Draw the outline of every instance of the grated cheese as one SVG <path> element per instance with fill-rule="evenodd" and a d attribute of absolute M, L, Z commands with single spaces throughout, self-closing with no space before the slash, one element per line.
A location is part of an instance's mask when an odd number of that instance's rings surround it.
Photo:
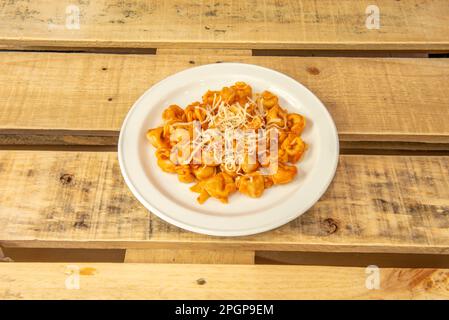
<path fill-rule="evenodd" d="M 263 106 L 263 98 L 256 95 L 256 101 L 248 97 L 248 101 L 243 106 L 238 102 L 231 104 L 222 100 L 221 96 L 214 95 L 212 105 L 208 104 L 204 107 L 195 105 L 194 109 L 203 111 L 205 115 L 204 120 L 199 122 L 202 125 L 206 124 L 208 128 L 217 128 L 223 136 L 225 132 L 240 129 L 248 129 L 253 119 L 260 118 L 260 128 L 264 134 L 258 135 L 259 138 L 266 139 L 268 134 L 273 130 L 285 129 L 287 125 L 286 118 L 284 115 L 284 126 L 282 127 L 277 124 L 283 120 L 277 119 L 269 124 L 267 124 L 265 119 L 267 112 Z M 214 153 L 214 160 L 218 163 L 223 161 L 226 170 L 234 172 L 239 176 L 243 176 L 242 167 L 243 160 L 241 155 L 234 158 L 234 152 L 230 155 L 226 154 L 223 159 L 217 159 L 215 151 Z M 202 134 L 200 137 L 191 143 L 193 148 L 190 155 L 183 164 L 189 164 L 201 149 L 212 142 L 212 138 L 206 139 L 201 139 Z M 170 124 L 172 126 L 184 126 L 193 125 L 194 121 L 187 122 L 178 122 Z M 252 143 L 258 139 L 254 136 L 245 138 L 245 142 Z M 253 115 L 248 111 L 252 108 Z"/>

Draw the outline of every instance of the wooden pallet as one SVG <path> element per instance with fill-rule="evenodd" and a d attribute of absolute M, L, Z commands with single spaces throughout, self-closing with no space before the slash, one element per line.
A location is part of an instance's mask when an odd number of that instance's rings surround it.
<path fill-rule="evenodd" d="M 449 260 L 449 93 L 449 58 L 431 58 L 449 52 L 449 7 L 446 0 L 375 1 L 380 9 L 380 30 L 368 30 L 365 25 L 367 1 L 263 1 L 208 1 L 200 3 L 178 0 L 167 2 L 135 0 L 121 1 L 89 1 L 80 3 L 80 30 L 65 28 L 67 1 L 40 0 L 31 2 L 0 1 L 0 158 L 0 259 L 26 261 L 0 264 L 0 298 L 213 298 L 220 299 L 259 298 L 268 299 L 327 298 L 448 298 Z M 309 87 L 326 104 L 338 127 L 342 153 L 335 180 L 320 201 L 303 216 L 276 230 L 253 236 L 228 238 L 199 235 L 171 226 L 149 213 L 128 191 L 121 176 L 115 151 L 120 125 L 133 102 L 149 87 L 166 76 L 193 66 L 229 61 L 257 64 L 283 72 Z M 82 284 L 80 290 L 66 290 L 67 264 L 79 266 Z M 381 266 L 381 289 L 366 288 L 367 265 Z"/>

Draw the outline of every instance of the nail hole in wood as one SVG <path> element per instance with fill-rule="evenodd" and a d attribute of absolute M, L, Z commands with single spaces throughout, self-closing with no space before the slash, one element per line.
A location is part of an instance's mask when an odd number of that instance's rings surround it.
<path fill-rule="evenodd" d="M 326 218 L 328 219 L 323 220 L 322 225 L 323 231 L 324 229 L 325 234 L 330 235 L 334 233 L 338 230 L 338 226 L 337 222 L 334 219 L 330 218 Z"/>
<path fill-rule="evenodd" d="M 90 227 L 86 224 L 86 218 L 87 220 L 88 216 L 87 214 L 81 214 L 77 216 L 77 220 L 74 224 L 74 225 L 75 228 L 86 229 Z"/>
<path fill-rule="evenodd" d="M 314 75 L 318 75 L 320 74 L 320 70 L 318 68 L 314 67 L 307 67 L 307 69 L 306 69 L 308 73 Z"/>
<path fill-rule="evenodd" d="M 62 174 L 60 177 L 60 181 L 63 185 L 67 185 L 73 183 L 73 179 L 74 179 L 73 175 L 69 174 Z"/>
<path fill-rule="evenodd" d="M 204 285 L 206 284 L 206 280 L 204 278 L 200 278 L 196 280 L 196 283 L 199 285 Z"/>

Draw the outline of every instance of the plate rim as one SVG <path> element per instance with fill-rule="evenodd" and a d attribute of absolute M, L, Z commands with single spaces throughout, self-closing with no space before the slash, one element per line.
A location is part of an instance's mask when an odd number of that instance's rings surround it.
<path fill-rule="evenodd" d="M 155 83 L 141 94 L 128 111 L 121 126 L 119 135 L 117 152 L 120 170 L 127 186 L 133 194 L 146 209 L 153 213 L 161 219 L 182 229 L 202 234 L 213 236 L 221 236 L 232 237 L 252 235 L 257 234 L 275 229 L 288 223 L 299 217 L 305 213 L 319 201 L 329 187 L 335 176 L 339 161 L 340 150 L 338 130 L 332 117 L 325 105 L 313 92 L 304 85 L 295 79 L 281 72 L 265 67 L 253 64 L 234 62 L 222 62 L 202 65 L 189 68 L 182 70 L 164 78 Z M 304 209 L 300 209 L 298 214 L 280 219 L 277 223 L 246 229 L 230 231 L 228 230 L 220 230 L 190 225 L 172 218 L 158 209 L 145 199 L 132 182 L 127 172 L 124 161 L 123 149 L 124 133 L 129 120 L 133 112 L 148 93 L 154 88 L 159 86 L 164 82 L 170 79 L 195 70 L 212 67 L 219 65 L 230 65 L 261 69 L 270 73 L 274 73 L 281 77 L 293 82 L 301 87 L 314 97 L 321 105 L 323 110 L 331 125 L 331 129 L 335 139 L 336 154 L 332 162 L 332 172 L 328 177 L 314 200 L 307 206 Z"/>

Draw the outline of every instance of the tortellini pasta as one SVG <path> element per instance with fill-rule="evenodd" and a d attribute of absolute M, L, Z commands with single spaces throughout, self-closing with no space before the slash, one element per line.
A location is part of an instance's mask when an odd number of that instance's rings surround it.
<path fill-rule="evenodd" d="M 236 101 L 240 103 L 240 105 L 243 105 L 247 103 L 249 98 L 252 96 L 252 89 L 249 85 L 244 82 L 237 82 L 231 87 L 235 92 L 235 96 Z"/>
<path fill-rule="evenodd" d="M 175 173 L 176 171 L 176 166 L 170 159 L 170 149 L 164 148 L 158 148 L 156 152 L 157 162 L 158 166 L 164 171 L 170 173 Z"/>
<path fill-rule="evenodd" d="M 268 110 L 266 118 L 267 120 L 267 124 L 270 125 L 270 124 L 279 126 L 280 127 L 284 127 L 286 123 L 287 113 L 286 111 L 282 109 L 279 105 L 275 105 Z"/>
<path fill-rule="evenodd" d="M 222 100 L 231 105 L 234 103 L 236 96 L 236 92 L 234 89 L 227 87 L 223 87 L 221 91 L 220 92 L 220 96 Z"/>
<path fill-rule="evenodd" d="M 157 128 L 151 129 L 147 131 L 147 133 L 146 137 L 155 148 L 159 148 L 168 147 L 168 143 L 164 137 L 163 133 L 164 129 L 163 127 L 159 127 Z"/>
<path fill-rule="evenodd" d="M 221 92 L 208 90 L 203 96 L 202 99 L 204 104 L 207 105 L 213 105 L 214 103 L 214 101 L 220 93 Z"/>
<path fill-rule="evenodd" d="M 285 157 L 283 162 L 287 162 L 296 163 L 302 156 L 306 148 L 306 145 L 303 141 L 300 136 L 297 136 L 293 134 L 289 134 L 287 138 L 285 139 L 281 145 L 281 148 L 283 156 Z"/>
<path fill-rule="evenodd" d="M 261 96 L 260 98 L 263 106 L 266 109 L 270 109 L 275 106 L 278 105 L 278 97 L 268 91 L 264 91 Z"/>
<path fill-rule="evenodd" d="M 180 165 L 175 168 L 175 170 L 178 175 L 179 182 L 180 181 L 186 183 L 190 183 L 195 181 L 195 177 L 190 166 L 188 165 Z"/>
<path fill-rule="evenodd" d="M 198 165 L 196 166 L 191 166 L 193 174 L 198 180 L 205 180 L 209 178 L 214 176 L 216 172 L 216 170 L 214 166 L 210 166 Z"/>
<path fill-rule="evenodd" d="M 279 97 L 270 91 L 254 94 L 251 86 L 244 82 L 239 81 L 232 85 L 224 87 L 219 90 L 209 90 L 197 101 L 190 104 L 183 108 L 175 104 L 168 106 L 162 113 L 163 124 L 147 131 L 146 136 L 152 146 L 157 149 L 155 153 L 158 165 L 164 172 L 176 174 L 180 182 L 195 184 L 189 189 L 198 194 L 197 201 L 201 204 L 213 197 L 223 203 L 227 203 L 231 195 L 237 192 L 252 198 L 260 198 L 269 187 L 291 182 L 297 174 L 297 162 L 301 160 L 308 147 L 301 137 L 306 124 L 305 116 L 295 113 L 290 113 L 280 105 Z M 257 144 L 245 135 L 233 139 L 231 144 L 216 144 L 213 135 L 203 135 L 198 139 L 195 130 L 205 131 L 213 129 L 217 137 L 224 137 L 230 129 L 235 131 L 248 130 L 256 132 Z M 229 153 L 234 156 L 229 160 Z M 239 149 L 243 143 L 243 149 Z"/>
<path fill-rule="evenodd" d="M 296 166 L 285 164 L 280 163 L 279 162 L 277 171 L 271 177 L 272 182 L 276 185 L 279 184 L 284 184 L 288 183 L 293 180 L 293 179 L 297 173 L 297 169 Z"/>
<path fill-rule="evenodd" d="M 185 121 L 185 113 L 183 109 L 177 105 L 171 105 L 166 109 L 165 109 L 162 115 L 163 120 L 171 122 L 180 122 Z"/>
<path fill-rule="evenodd" d="M 204 107 L 205 106 L 198 102 L 194 102 L 186 107 L 185 111 L 186 119 L 187 122 L 191 122 L 195 120 L 202 122 L 206 119 L 206 111 Z"/>
<path fill-rule="evenodd" d="M 236 185 L 241 193 L 245 194 L 253 198 L 258 198 L 263 194 L 265 187 L 265 179 L 261 174 L 257 172 L 247 174 L 240 176 L 236 179 Z"/>

